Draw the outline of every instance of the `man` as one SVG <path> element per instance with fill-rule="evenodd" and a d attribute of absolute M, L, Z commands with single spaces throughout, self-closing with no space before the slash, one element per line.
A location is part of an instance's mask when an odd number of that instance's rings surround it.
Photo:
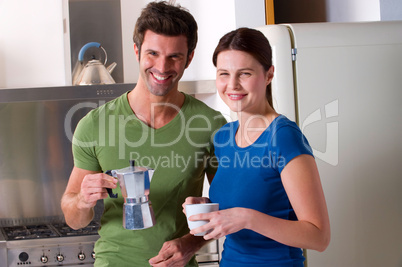
<path fill-rule="evenodd" d="M 74 229 L 83 228 L 93 219 L 95 203 L 100 199 L 104 199 L 105 210 L 101 222 L 100 237 L 95 246 L 96 260 L 94 266 L 197 266 L 194 256 L 195 252 L 205 244 L 203 238 L 190 235 L 181 206 L 187 196 L 194 195 L 201 195 L 204 175 L 211 181 L 217 168 L 209 161 L 214 155 L 212 135 L 226 122 L 220 113 L 211 109 L 201 102 L 178 91 L 178 83 L 193 57 L 197 39 L 197 25 L 191 14 L 179 6 L 174 6 L 165 2 L 151 2 L 142 12 L 136 24 L 134 34 L 134 48 L 140 68 L 140 77 L 134 89 L 118 98 L 92 111 L 80 121 L 75 132 L 73 144 L 74 166 L 65 192 L 62 199 L 62 207 L 67 224 Z M 147 166 L 155 169 L 151 184 L 149 197 L 155 213 L 156 225 L 150 228 L 142 230 L 125 230 L 122 225 L 123 199 L 119 190 L 116 179 L 103 173 L 107 170 L 123 168 L 129 166 L 129 160 L 135 160 L 137 166 Z M 110 188 L 119 193 L 117 199 L 108 198 L 106 188 Z"/>

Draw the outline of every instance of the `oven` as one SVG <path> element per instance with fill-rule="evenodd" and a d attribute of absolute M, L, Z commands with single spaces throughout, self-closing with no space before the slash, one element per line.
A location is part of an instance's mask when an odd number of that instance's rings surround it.
<path fill-rule="evenodd" d="M 61 266 L 65 265 L 70 266 L 93 266 L 95 255 L 93 251 L 94 244 L 98 238 L 97 231 L 99 227 L 98 223 L 93 222 L 86 227 L 79 230 L 73 230 L 64 223 L 18 226 L 0 227 L 0 263 L 6 263 L 7 267 L 28 266 Z"/>
<path fill-rule="evenodd" d="M 100 224 L 92 222 L 87 227 L 77 230 L 73 230 L 64 223 L 33 225 L 2 227 L 0 229 L 0 262 L 5 264 L 9 267 L 32 266 L 30 267 L 43 266 L 93 266 L 96 256 L 93 250 L 95 242 L 99 237 L 97 233 Z M 219 250 L 219 240 L 214 240 L 197 252 L 196 257 L 200 267 L 206 267 L 219 266 L 219 261 L 220 257 Z"/>

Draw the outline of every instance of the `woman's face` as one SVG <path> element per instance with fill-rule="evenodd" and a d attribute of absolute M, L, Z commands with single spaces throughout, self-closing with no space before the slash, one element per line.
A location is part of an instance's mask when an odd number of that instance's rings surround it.
<path fill-rule="evenodd" d="M 262 65 L 250 54 L 242 51 L 234 50 L 225 50 L 227 51 L 220 52 L 217 57 L 217 64 L 216 85 L 221 98 L 229 107 L 233 112 L 248 112 L 254 114 L 259 114 L 264 111 L 268 102 L 266 98 L 266 87 L 271 81 L 273 77 L 273 66 L 267 71 L 265 71 Z"/>

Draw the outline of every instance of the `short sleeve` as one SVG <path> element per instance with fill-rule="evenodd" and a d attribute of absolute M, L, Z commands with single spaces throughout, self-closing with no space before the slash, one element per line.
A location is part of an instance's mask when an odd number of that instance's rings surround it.
<path fill-rule="evenodd" d="M 74 133 L 73 140 L 72 148 L 74 160 L 74 166 L 83 169 L 93 171 L 101 171 L 101 168 L 97 159 L 96 155 L 95 148 L 98 142 L 94 132 L 96 128 L 93 122 L 92 111 L 85 116 L 85 117 L 81 119 L 76 128 Z"/>
<path fill-rule="evenodd" d="M 313 156 L 313 153 L 307 139 L 296 124 L 291 124 L 280 127 L 276 130 L 272 137 L 271 144 L 272 153 L 273 153 L 272 157 L 275 161 L 274 166 L 276 166 L 279 173 L 281 173 L 285 166 L 293 159 L 298 156 L 303 154 L 307 154 Z"/>

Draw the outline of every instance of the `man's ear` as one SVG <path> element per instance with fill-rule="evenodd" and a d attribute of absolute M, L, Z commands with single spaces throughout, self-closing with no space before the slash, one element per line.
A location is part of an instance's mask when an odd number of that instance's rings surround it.
<path fill-rule="evenodd" d="M 189 68 L 188 67 L 190 64 L 194 56 L 195 51 L 193 50 L 191 54 L 189 55 L 187 60 L 187 64 L 185 68 Z"/>
<path fill-rule="evenodd" d="M 140 50 L 134 42 L 134 50 L 136 57 L 138 63 L 140 60 Z"/>

